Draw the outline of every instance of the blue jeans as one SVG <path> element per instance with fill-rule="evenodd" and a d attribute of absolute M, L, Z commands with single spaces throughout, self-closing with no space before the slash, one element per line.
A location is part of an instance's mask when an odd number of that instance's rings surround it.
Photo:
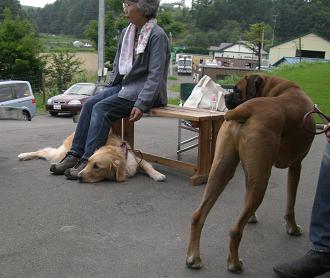
<path fill-rule="evenodd" d="M 105 145 L 108 138 L 108 135 L 112 125 L 113 121 L 129 116 L 133 107 L 135 102 L 118 97 L 118 93 L 121 89 L 121 85 L 112 86 L 106 87 L 104 91 L 101 93 L 88 99 L 83 106 L 80 115 L 78 125 L 77 125 L 71 149 L 71 152 L 84 159 L 88 159 L 97 149 Z"/>
<path fill-rule="evenodd" d="M 326 252 L 330 253 L 330 143 L 327 143 L 325 151 L 322 160 L 316 192 L 312 211 L 310 229 L 310 239 L 313 244 L 313 250 Z"/>

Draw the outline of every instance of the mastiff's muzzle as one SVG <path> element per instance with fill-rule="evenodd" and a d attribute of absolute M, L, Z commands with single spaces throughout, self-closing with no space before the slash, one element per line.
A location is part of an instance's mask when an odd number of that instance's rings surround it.
<path fill-rule="evenodd" d="M 263 86 L 264 81 L 260 75 L 250 75 L 242 79 L 236 84 L 234 88 L 234 92 L 225 95 L 225 101 L 226 107 L 230 110 L 235 108 L 239 105 L 250 99 L 254 98 L 260 95 L 259 93 Z"/>

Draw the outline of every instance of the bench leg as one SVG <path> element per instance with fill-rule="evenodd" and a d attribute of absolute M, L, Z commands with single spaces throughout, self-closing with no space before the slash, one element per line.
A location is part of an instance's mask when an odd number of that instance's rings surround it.
<path fill-rule="evenodd" d="M 123 136 L 124 140 L 128 142 L 132 149 L 134 149 L 134 122 L 129 121 L 128 118 L 124 118 L 126 119 L 123 119 Z"/>
<path fill-rule="evenodd" d="M 211 120 L 209 121 L 205 121 L 201 122 L 199 129 L 198 155 L 197 160 L 197 169 L 196 173 L 192 176 L 190 177 L 190 181 L 193 186 L 198 185 L 207 182 L 208 176 L 210 169 L 212 161 L 211 152 L 211 141 L 212 135 L 211 133 L 212 129 L 212 125 Z"/>
<path fill-rule="evenodd" d="M 123 140 L 127 141 L 132 148 L 134 148 L 134 122 L 130 122 L 130 121 L 126 118 L 115 121 L 112 125 L 112 133 L 118 136 Z"/>

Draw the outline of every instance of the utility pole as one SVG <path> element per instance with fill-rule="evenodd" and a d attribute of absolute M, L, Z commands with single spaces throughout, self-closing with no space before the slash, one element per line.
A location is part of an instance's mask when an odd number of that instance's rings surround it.
<path fill-rule="evenodd" d="M 276 20 L 278 15 L 274 14 L 276 15 L 273 15 L 274 19 L 274 24 L 273 28 L 272 37 L 271 45 L 273 46 L 274 44 L 275 32 L 276 24 Z"/>
<path fill-rule="evenodd" d="M 98 24 L 98 61 L 97 84 L 98 82 L 99 84 L 103 77 L 104 71 L 104 27 L 105 7 L 105 1 L 103 0 L 99 0 L 99 5 Z"/>
<path fill-rule="evenodd" d="M 264 43 L 264 28 L 262 29 L 261 44 L 261 48 L 259 54 L 259 71 L 261 70 L 262 60 L 263 51 Z"/>
<path fill-rule="evenodd" d="M 173 76 L 173 72 L 172 57 L 172 34 L 173 33 L 169 32 L 170 42 L 170 50 L 171 54 L 170 57 L 170 66 L 169 64 L 170 70 L 170 76 Z"/>
<path fill-rule="evenodd" d="M 301 64 L 302 56 L 302 48 L 301 41 L 301 37 L 299 37 L 299 61 Z"/>

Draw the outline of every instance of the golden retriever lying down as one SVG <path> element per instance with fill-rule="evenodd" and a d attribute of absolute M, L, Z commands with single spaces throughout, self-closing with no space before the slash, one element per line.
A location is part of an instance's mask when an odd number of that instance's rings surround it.
<path fill-rule="evenodd" d="M 144 160 L 137 157 L 126 142 L 123 143 L 119 137 L 110 134 L 106 145 L 98 149 L 89 159 L 87 165 L 79 174 L 79 181 L 92 183 L 104 180 L 115 180 L 119 182 L 125 181 L 129 177 L 134 176 L 138 170 L 142 170 L 144 172 L 156 181 L 165 181 L 166 176 L 155 170 L 151 164 Z M 44 159 L 54 164 L 62 160 L 71 148 L 74 133 L 73 133 L 67 137 L 59 148 L 55 148 L 47 147 L 34 152 L 22 153 L 18 155 L 19 160 Z"/>

